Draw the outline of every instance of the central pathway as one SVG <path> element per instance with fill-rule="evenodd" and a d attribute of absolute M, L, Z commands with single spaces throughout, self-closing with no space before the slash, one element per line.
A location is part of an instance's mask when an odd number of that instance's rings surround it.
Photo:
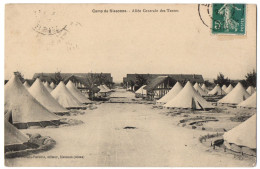
<path fill-rule="evenodd" d="M 39 129 L 21 130 L 25 133 L 38 133 L 51 137 L 57 141 L 57 145 L 49 151 L 38 154 L 35 156 L 42 156 L 42 159 L 36 158 L 19 158 L 7 160 L 8 165 L 21 166 L 176 166 L 246 166 L 251 165 L 246 161 L 240 161 L 236 159 L 230 154 L 206 152 L 206 147 L 199 143 L 198 138 L 202 135 L 209 133 L 205 131 L 193 130 L 176 126 L 175 122 L 172 117 L 166 116 L 159 112 L 168 110 L 152 109 L 152 105 L 138 104 L 114 103 L 103 103 L 96 109 L 92 111 L 87 110 L 87 114 L 71 117 L 85 121 L 82 125 L 51 129 Z M 128 98 L 134 98 L 132 93 L 123 91 L 118 91 L 111 96 L 122 97 L 121 94 L 126 94 Z M 60 157 L 55 159 L 48 158 L 49 155 Z M 123 129 L 126 127 L 135 127 L 135 129 Z M 82 158 L 74 158 L 74 156 L 82 156 Z M 66 158 L 61 158 L 61 156 L 71 156 Z"/>

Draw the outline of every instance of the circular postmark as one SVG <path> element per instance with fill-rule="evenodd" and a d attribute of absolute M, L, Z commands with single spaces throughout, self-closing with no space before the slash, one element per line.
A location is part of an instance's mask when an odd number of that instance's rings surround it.
<path fill-rule="evenodd" d="M 213 21 L 212 12 L 212 5 L 210 4 L 198 4 L 198 14 L 202 23 L 207 27 L 211 29 L 212 29 L 212 19 Z"/>
<path fill-rule="evenodd" d="M 61 26 L 62 27 L 54 26 L 48 27 L 40 24 L 39 22 L 35 27 L 32 28 L 34 31 L 42 35 L 54 35 L 62 33 L 64 30 L 64 32 L 67 31 L 65 32 L 69 31 L 67 29 L 67 25 Z"/>
<path fill-rule="evenodd" d="M 79 46 L 76 42 L 76 38 L 73 37 L 77 35 L 78 29 L 82 26 L 80 22 L 68 20 L 62 15 L 67 13 L 63 11 L 59 12 L 49 9 L 50 10 L 45 9 L 47 10 L 37 10 L 33 11 L 35 18 L 35 23 L 32 27 L 32 30 L 36 33 L 36 37 L 38 44 L 39 42 L 42 46 L 46 46 L 47 49 L 57 47 L 57 45 L 61 45 L 66 47 L 65 48 L 69 51 L 73 50 L 78 49 Z"/>
<path fill-rule="evenodd" d="M 32 27 L 33 30 L 37 33 L 41 35 L 45 35 L 50 36 L 60 34 L 64 32 L 68 32 L 67 25 L 67 24 L 62 23 L 58 22 L 55 18 L 56 12 L 54 11 L 49 11 L 35 10 L 34 13 L 35 17 L 37 21 L 35 26 Z"/>

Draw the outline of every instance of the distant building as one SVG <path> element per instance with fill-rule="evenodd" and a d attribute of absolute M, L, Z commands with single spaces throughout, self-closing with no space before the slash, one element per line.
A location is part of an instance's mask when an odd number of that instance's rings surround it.
<path fill-rule="evenodd" d="M 102 83 L 103 83 L 110 87 L 113 83 L 113 79 L 111 75 L 111 73 L 59 73 L 61 74 L 53 73 L 36 73 L 33 75 L 33 79 L 39 78 L 41 81 L 46 82 L 46 81 L 50 83 L 53 82 L 56 84 L 60 81 L 58 80 L 62 80 L 66 83 L 70 80 L 74 83 L 77 88 L 87 88 L 88 86 L 88 78 L 90 75 L 94 78 L 100 78 L 94 82 L 96 83 L 94 84 L 99 85 Z"/>
<path fill-rule="evenodd" d="M 139 77 L 142 76 L 142 77 L 147 79 L 148 81 L 148 83 L 153 79 L 159 76 L 168 76 L 172 78 L 173 80 L 178 81 L 183 85 L 188 81 L 189 81 L 193 84 L 197 82 L 197 83 L 201 84 L 204 83 L 204 80 L 202 75 L 194 74 L 127 74 L 127 76 L 123 78 L 123 82 L 125 87 L 129 90 L 131 90 L 135 91 L 139 86 L 138 87 L 136 83 L 138 75 Z"/>
<path fill-rule="evenodd" d="M 159 99 L 169 92 L 173 86 L 176 82 L 176 80 L 175 80 L 169 76 L 159 76 L 151 80 L 151 82 L 145 87 L 144 88 L 147 92 L 147 96 L 149 100 Z"/>

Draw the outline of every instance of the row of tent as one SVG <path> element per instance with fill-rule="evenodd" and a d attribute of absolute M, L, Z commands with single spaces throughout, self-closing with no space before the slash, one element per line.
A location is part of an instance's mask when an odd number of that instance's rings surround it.
<path fill-rule="evenodd" d="M 163 106 L 168 107 L 194 108 L 199 109 L 212 108 L 211 104 L 206 101 L 201 95 L 205 90 L 205 84 L 200 87 L 197 83 L 193 86 L 188 81 L 184 88 L 177 82 L 173 88 L 163 97 L 157 102 L 162 103 L 167 103 Z M 256 114 L 255 114 L 244 122 L 225 133 L 223 137 L 225 146 L 233 151 L 250 155 L 256 156 Z M 234 89 L 231 85 L 226 90 L 222 88 L 222 90 L 228 93 L 225 97 L 218 101 L 221 103 L 225 103 L 238 104 L 237 106 L 242 107 L 251 107 L 256 108 L 256 93 L 253 87 L 249 87 L 246 91 L 243 87 L 239 82 Z M 215 88 L 212 90 L 219 91 L 219 87 Z"/>
<path fill-rule="evenodd" d="M 5 108 L 5 118 L 18 128 L 27 128 L 32 125 L 39 125 L 44 127 L 48 125 L 56 125 L 59 123 L 60 117 L 56 115 L 69 114 L 69 109 L 76 108 L 80 108 L 85 109 L 87 104 L 92 102 L 76 88 L 73 83 L 69 81 L 66 86 L 62 81 L 54 89 L 48 85 L 48 83 L 43 84 L 40 79 L 36 79 L 32 86 L 28 88 L 27 84 L 23 85 L 17 76 L 14 74 L 5 86 L 5 102 L 4 100 Z"/>
<path fill-rule="evenodd" d="M 212 108 L 213 106 L 205 100 L 202 96 L 213 95 L 227 95 L 220 100 L 219 99 L 219 103 L 238 104 L 237 106 L 244 107 L 250 107 L 256 108 L 256 90 L 251 86 L 245 90 L 239 82 L 234 89 L 232 85 L 229 85 L 227 88 L 224 84 L 221 89 L 219 85 L 217 85 L 209 92 L 205 85 L 200 86 L 196 83 L 193 87 L 190 82 L 187 82 L 184 88 L 178 81 L 173 88 L 163 97 L 156 102 L 160 104 L 164 104 L 164 107 L 188 108 L 201 109 Z M 246 154 L 256 156 L 256 114 L 255 114 L 247 120 L 224 134 L 224 143 L 227 148 L 233 151 Z M 136 91 L 136 94 L 146 95 L 145 85 Z"/>
<path fill-rule="evenodd" d="M 227 88 L 226 85 L 223 85 L 222 88 L 217 84 L 210 92 L 204 83 L 201 87 L 198 83 L 195 83 L 194 88 L 201 96 L 216 95 L 217 95 L 221 96 L 226 95 L 232 91 L 233 90 L 233 86 L 230 84 Z M 147 86 L 145 85 L 144 85 L 138 89 L 135 93 L 137 96 L 142 97 L 146 97 L 147 93 L 147 92 L 144 88 Z M 251 95 L 257 90 L 254 87 L 250 86 L 249 86 L 246 91 Z"/>
<path fill-rule="evenodd" d="M 202 97 L 207 95 L 206 87 L 204 83 L 201 88 L 197 82 L 193 87 L 190 82 L 187 82 L 185 86 L 183 88 L 182 86 L 178 81 L 174 86 L 165 96 L 158 100 L 157 99 L 157 103 L 162 104 L 166 107 L 170 107 L 181 108 L 204 109 L 209 109 L 214 107 Z M 228 94 L 224 97 L 217 102 L 219 103 L 232 104 L 236 104 L 237 106 L 244 107 L 251 107 L 256 108 L 256 93 L 253 87 L 249 87 L 247 90 L 253 95 L 250 95 L 239 82 L 234 89 L 231 85 L 224 91 L 219 85 L 217 85 L 208 93 L 215 93 L 213 94 L 227 92 Z M 143 90 L 142 87 L 139 89 Z"/>

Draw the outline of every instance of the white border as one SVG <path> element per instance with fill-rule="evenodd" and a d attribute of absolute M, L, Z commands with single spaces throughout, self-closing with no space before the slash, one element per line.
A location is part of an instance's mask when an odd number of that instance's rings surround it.
<path fill-rule="evenodd" d="M 183 4 L 190 3 L 223 3 L 223 2 L 228 3 L 237 3 L 256 4 L 260 4 L 259 1 L 255 0 L 224 0 L 213 0 L 215 1 L 209 0 L 202 0 L 198 1 L 186 0 L 179 1 L 175 0 L 127 0 L 123 1 L 117 0 L 39 0 L 35 1 L 31 0 L 0 0 L 0 60 L 0 95 L 0 109 L 2 114 L 0 117 L 0 122 L 1 127 L 0 128 L 1 132 L 0 137 L 1 137 L 0 142 L 0 147 L 1 152 L 0 159 L 0 167 L 4 167 L 4 118 L 4 97 L 3 92 L 4 94 L 4 20 L 5 4 L 12 3 L 127 3 L 125 4 L 134 3 L 179 3 Z M 259 84 L 260 82 L 259 78 L 257 78 L 257 88 L 259 88 Z M 48 169 L 52 168 L 62 168 L 60 167 L 40 167 Z M 260 104 L 259 103 L 259 99 L 257 99 L 257 108 Z M 257 49 L 259 49 L 259 44 L 258 42 L 257 45 Z M 259 36 L 257 36 L 257 41 L 259 42 Z M 259 121 L 260 116 L 258 117 L 257 115 L 257 120 Z M 258 22 L 258 14 L 257 12 L 257 24 Z M 259 65 L 259 60 L 257 60 L 257 65 Z M 259 154 L 259 150 L 257 152 L 257 158 Z M 259 131 L 257 131 L 257 135 L 259 135 Z M 257 140 L 257 143 L 259 143 L 259 140 Z M 75 168 L 73 167 L 68 167 L 71 168 Z M 100 167 L 95 167 L 95 168 L 99 168 Z M 126 168 L 124 167 L 119 167 L 122 168 Z M 90 168 L 94 168 L 94 167 L 90 167 Z M 259 73 L 259 71 L 256 72 Z M 258 26 L 257 29 L 258 31 Z M 258 162 L 258 157 L 257 160 Z M 26 167 L 21 167 L 24 168 Z"/>

